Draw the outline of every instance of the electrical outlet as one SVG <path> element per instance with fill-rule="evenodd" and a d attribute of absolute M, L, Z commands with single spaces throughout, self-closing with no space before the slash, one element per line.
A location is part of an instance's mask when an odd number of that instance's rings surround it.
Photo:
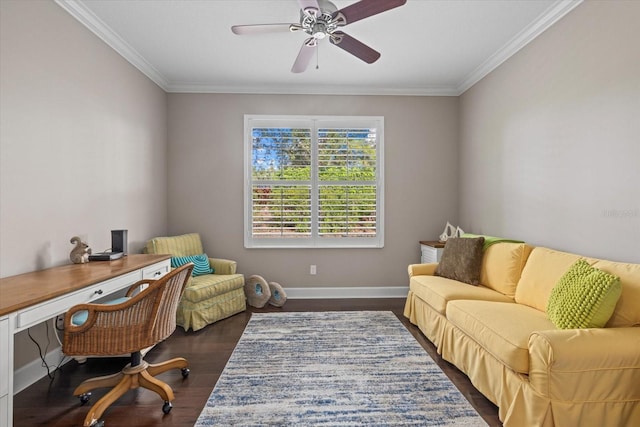
<path fill-rule="evenodd" d="M 315 275 L 317 274 L 317 270 L 316 265 L 310 265 L 310 275 Z"/>
<path fill-rule="evenodd" d="M 64 314 L 63 314 L 56 316 L 56 328 L 59 330 L 63 330 L 64 328 Z"/>

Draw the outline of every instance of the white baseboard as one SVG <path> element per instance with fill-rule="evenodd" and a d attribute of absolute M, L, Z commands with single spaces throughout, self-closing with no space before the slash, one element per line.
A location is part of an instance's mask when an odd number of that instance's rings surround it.
<path fill-rule="evenodd" d="M 366 298 L 406 298 L 409 289 L 407 285 L 400 287 L 327 287 L 305 288 L 284 288 L 287 295 L 287 299 L 313 299 Z"/>
<path fill-rule="evenodd" d="M 47 370 L 41 359 L 37 359 L 19 368 L 14 371 L 14 395 L 25 389 L 47 375 Z M 63 365 L 72 359 L 67 357 L 62 361 L 63 354 L 60 346 L 45 354 L 45 360 L 49 367 L 52 374 L 59 364 Z"/>

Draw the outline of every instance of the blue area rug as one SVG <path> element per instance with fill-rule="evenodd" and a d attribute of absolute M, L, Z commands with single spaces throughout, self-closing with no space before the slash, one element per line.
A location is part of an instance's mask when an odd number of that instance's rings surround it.
<path fill-rule="evenodd" d="M 254 313 L 195 425 L 197 426 L 359 426 L 486 426 L 482 419 L 392 312 L 314 312 Z"/>

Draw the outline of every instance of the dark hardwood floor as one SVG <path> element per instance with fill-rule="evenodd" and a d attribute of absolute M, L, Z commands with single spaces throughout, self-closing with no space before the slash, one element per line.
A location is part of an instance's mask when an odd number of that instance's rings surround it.
<path fill-rule="evenodd" d="M 151 363 L 157 362 L 180 356 L 189 360 L 191 375 L 184 381 L 178 369 L 159 376 L 173 388 L 175 395 L 172 412 L 165 416 L 161 409 L 163 402 L 155 393 L 141 389 L 131 390 L 112 405 L 103 416 L 106 427 L 134 426 L 193 426 L 253 312 L 278 311 L 333 311 L 356 310 L 389 310 L 394 312 L 425 350 L 436 362 L 490 426 L 501 426 L 497 413 L 497 408 L 474 388 L 464 374 L 438 356 L 434 346 L 402 315 L 405 299 L 362 299 L 288 300 L 283 308 L 268 306 L 262 309 L 250 308 L 244 312 L 225 319 L 196 332 L 187 332 L 178 327 L 172 336 L 152 349 L 144 359 Z M 81 406 L 78 399 L 72 395 L 74 388 L 85 379 L 117 372 L 127 363 L 127 359 L 119 358 L 90 359 L 82 365 L 71 360 L 56 372 L 52 381 L 47 376 L 14 397 L 14 426 L 81 426 L 89 406 Z M 90 401 L 95 402 L 107 391 L 96 389 Z"/>

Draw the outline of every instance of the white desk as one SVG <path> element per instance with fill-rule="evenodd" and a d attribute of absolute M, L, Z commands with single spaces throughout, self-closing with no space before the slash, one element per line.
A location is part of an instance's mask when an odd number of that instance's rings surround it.
<path fill-rule="evenodd" d="M 13 379 L 14 335 L 20 331 L 45 321 L 65 312 L 74 305 L 95 300 L 128 287 L 139 280 L 158 278 L 170 271 L 170 255 L 141 255 L 135 254 L 114 261 L 100 262 L 92 262 L 85 264 L 72 264 L 0 279 L 0 427 L 11 427 L 13 423 Z"/>

